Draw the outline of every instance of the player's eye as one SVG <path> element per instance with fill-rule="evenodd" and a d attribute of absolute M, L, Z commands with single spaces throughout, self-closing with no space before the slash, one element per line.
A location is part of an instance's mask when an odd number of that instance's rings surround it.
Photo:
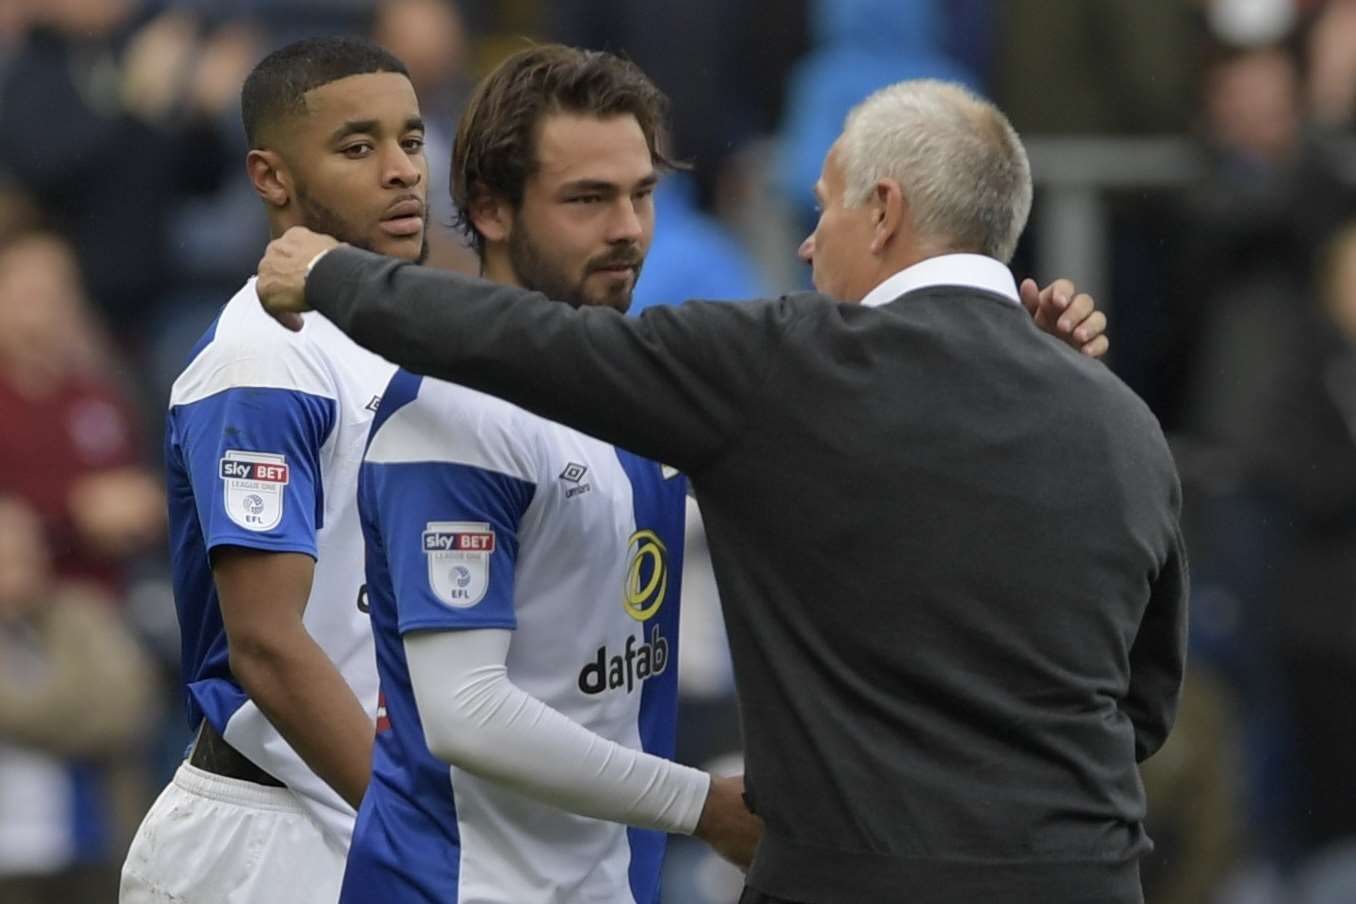
<path fill-rule="evenodd" d="M 638 190 L 634 195 L 635 199 L 640 200 L 647 199 L 653 196 L 655 188 L 652 186 Z"/>
<path fill-rule="evenodd" d="M 568 199 L 568 203 L 583 204 L 595 204 L 600 203 L 604 200 L 602 195 L 598 194 L 585 194 L 574 196 Z"/>
<path fill-rule="evenodd" d="M 373 146 L 368 142 L 361 142 L 343 147 L 340 152 L 350 159 L 360 159 L 369 155 L 373 151 Z"/>
<path fill-rule="evenodd" d="M 421 136 L 407 138 L 402 142 L 402 146 L 407 153 L 414 154 L 423 152 L 425 144 L 425 139 Z"/>

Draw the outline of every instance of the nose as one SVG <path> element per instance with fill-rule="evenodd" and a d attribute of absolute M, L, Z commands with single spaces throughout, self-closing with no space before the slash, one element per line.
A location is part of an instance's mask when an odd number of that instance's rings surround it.
<path fill-rule="evenodd" d="M 385 157 L 384 163 L 383 186 L 390 188 L 411 188 L 419 184 L 423 177 L 422 155 L 412 155 L 397 143 L 393 143 Z"/>
<path fill-rule="evenodd" d="M 609 243 L 639 242 L 644 235 L 643 214 L 638 208 L 634 200 L 628 197 L 621 197 L 615 206 L 613 216 L 609 219 L 607 239 Z"/>
<path fill-rule="evenodd" d="M 798 250 L 798 257 L 804 262 L 808 264 L 812 264 L 815 250 L 815 244 L 814 235 L 810 234 L 801 244 Z"/>

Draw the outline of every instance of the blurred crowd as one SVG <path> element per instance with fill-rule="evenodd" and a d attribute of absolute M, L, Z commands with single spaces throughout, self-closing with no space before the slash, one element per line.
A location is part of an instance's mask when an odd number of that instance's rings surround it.
<path fill-rule="evenodd" d="M 447 164 L 457 116 L 474 79 L 527 40 L 552 40 L 618 51 L 634 59 L 671 96 L 677 152 L 694 166 L 662 183 L 654 247 L 637 290 L 635 309 L 690 297 L 737 298 L 804 287 L 809 275 L 793 253 L 814 220 L 809 188 L 846 111 L 875 88 L 910 77 L 958 80 L 997 100 L 1024 136 L 1177 137 L 1189 142 L 1199 166 L 1170 188 L 1105 191 L 1108 284 L 1088 286 L 1112 311 L 1110 366 L 1146 398 L 1170 433 L 1184 478 L 1194 576 L 1191 668 L 1176 734 L 1144 770 L 1157 849 L 1146 865 L 1147 899 L 1155 904 L 1324 904 L 1356 900 L 1356 720 L 1342 690 L 1356 688 L 1356 36 L 1356 0 L 568 0 L 3 0 L 0 12 L 0 904 L 110 901 L 125 842 L 186 745 L 158 450 L 168 387 L 217 309 L 252 272 L 269 235 L 246 176 L 237 95 L 246 72 L 266 51 L 305 34 L 368 34 L 408 63 L 428 123 L 433 207 L 432 265 L 474 271 L 475 259 L 451 227 Z M 729 672 L 709 573 L 687 574 L 680 755 L 699 766 L 739 754 Z M 676 843 L 665 883 L 670 904 L 724 903 L 739 883 L 696 847 Z M 1039 167 L 1037 205 L 1016 268 L 1044 283 L 1064 274 L 1034 272 L 1043 211 Z"/>

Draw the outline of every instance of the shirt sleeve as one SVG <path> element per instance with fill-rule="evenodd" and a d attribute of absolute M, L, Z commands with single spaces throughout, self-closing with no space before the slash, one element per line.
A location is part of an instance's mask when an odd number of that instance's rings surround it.
<path fill-rule="evenodd" d="M 337 423 L 336 400 L 298 389 L 235 386 L 171 410 L 170 425 L 190 481 L 199 522 L 207 549 L 228 545 L 316 556 L 316 532 L 323 526 L 324 494 L 321 465 L 322 449 Z"/>
<path fill-rule="evenodd" d="M 694 832 L 706 800 L 711 778 L 706 773 L 605 739 L 512 684 L 505 665 L 511 635 L 505 630 L 418 632 L 406 636 L 404 646 L 417 705 L 430 751 L 445 761 L 569 812 L 644 828 L 687 834 Z"/>
<path fill-rule="evenodd" d="M 525 439 L 514 408 L 460 387 L 435 383 L 401 372 L 391 380 L 363 462 L 359 493 L 364 520 L 379 538 L 397 608 L 397 629 L 402 633 L 417 629 L 515 628 L 514 575 L 518 554 L 520 525 L 534 498 L 540 469 L 534 445 Z M 410 401 L 397 405 L 392 402 L 404 392 Z"/>
<path fill-rule="evenodd" d="M 430 462 L 372 463 L 365 464 L 365 478 L 373 482 L 365 496 L 376 505 L 398 614 L 398 628 L 401 633 L 419 629 L 516 628 L 513 601 L 519 524 L 536 491 L 533 482 L 486 468 L 458 462 Z"/>

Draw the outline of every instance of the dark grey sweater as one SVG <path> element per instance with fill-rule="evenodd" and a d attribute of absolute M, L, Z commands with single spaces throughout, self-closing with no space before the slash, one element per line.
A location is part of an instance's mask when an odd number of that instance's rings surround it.
<path fill-rule="evenodd" d="M 814 295 L 733 304 L 696 302 L 647 310 L 640 318 L 549 303 L 540 295 L 342 248 L 322 258 L 308 281 L 307 300 L 362 344 L 411 370 L 476 388 L 688 472 L 703 511 L 735 663 L 751 801 L 767 827 L 748 883 L 769 894 L 819 904 L 874 902 L 1139 902 L 1145 804 L 1136 764 L 1163 744 L 1174 715 L 1185 663 L 1187 580 L 1177 475 L 1158 423 L 1140 400 L 1109 371 L 1037 331 L 1021 306 L 972 289 L 925 288 L 876 309 L 835 303 Z"/>

